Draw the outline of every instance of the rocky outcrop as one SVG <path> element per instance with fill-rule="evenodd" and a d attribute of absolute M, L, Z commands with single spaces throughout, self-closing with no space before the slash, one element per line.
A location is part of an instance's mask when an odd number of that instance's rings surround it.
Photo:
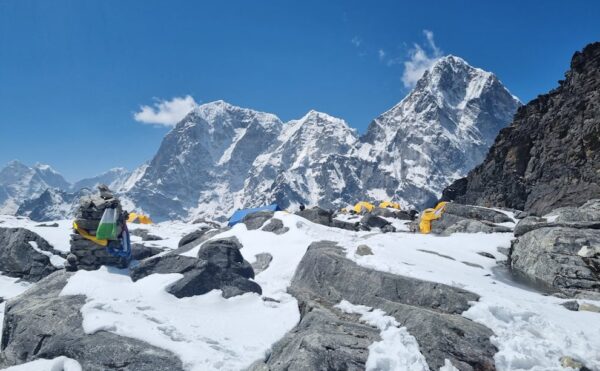
<path fill-rule="evenodd" d="M 513 221 L 509 216 L 499 211 L 470 205 L 464 205 L 456 203 L 447 203 L 441 218 L 431 221 L 431 233 L 447 236 L 454 233 L 493 233 L 512 232 L 512 228 L 507 226 L 495 224 L 498 223 L 504 223 Z"/>
<path fill-rule="evenodd" d="M 296 271 L 289 290 L 298 300 L 302 316 L 299 324 L 275 345 L 267 359 L 254 365 L 252 370 L 270 370 L 339 369 L 362 370 L 368 354 L 368 347 L 379 335 L 353 318 L 336 310 L 334 306 L 343 300 L 380 309 L 392 316 L 415 337 L 423 354 L 431 369 L 438 369 L 444 365 L 444 360 L 448 359 L 460 370 L 495 370 L 493 357 L 496 351 L 489 339 L 493 335 L 490 330 L 461 316 L 462 312 L 469 308 L 469 302 L 478 300 L 477 295 L 457 288 L 377 271 L 359 266 L 345 257 L 345 252 L 334 243 L 324 241 L 311 244 Z"/>
<path fill-rule="evenodd" d="M 129 231 L 132 236 L 137 236 L 141 238 L 143 242 L 144 241 L 157 241 L 162 240 L 162 237 L 151 234 L 147 229 L 137 228 L 139 229 L 134 229 Z"/>
<path fill-rule="evenodd" d="M 579 229 L 560 227 L 545 227 L 530 231 L 519 237 L 512 247 L 510 257 L 511 267 L 523 273 L 528 277 L 538 280 L 555 289 L 570 293 L 576 293 L 582 291 L 591 291 L 600 292 L 600 230 Z"/>
<path fill-rule="evenodd" d="M 600 199 L 595 199 L 587 202 L 580 207 L 563 207 L 552 211 L 543 218 L 531 216 L 521 219 L 515 228 L 515 235 L 517 239 L 513 242 L 509 257 L 511 266 L 516 271 L 555 290 L 559 290 L 568 295 L 588 295 L 593 292 L 596 297 L 600 297 L 600 249 Z"/>
<path fill-rule="evenodd" d="M 242 221 L 246 226 L 247 230 L 254 230 L 258 229 L 262 227 L 266 221 L 270 220 L 274 215 L 274 211 L 260 211 L 258 212 L 252 213 L 245 216 Z"/>
<path fill-rule="evenodd" d="M 130 274 L 133 280 L 136 281 L 151 274 L 180 273 L 184 277 L 168 287 L 168 292 L 179 298 L 205 294 L 210 291 L 216 289 L 222 290 L 223 297 L 228 298 L 248 292 L 262 293 L 260 286 L 250 279 L 254 279 L 254 271 L 251 265 L 244 260 L 239 250 L 243 247 L 234 236 L 233 238 L 219 239 L 204 243 L 199 250 L 197 257 L 180 255 L 175 251 L 170 253 L 145 260 L 131 269 Z"/>
<path fill-rule="evenodd" d="M 85 371 L 104 371 L 111 370 L 126 371 L 183 370 L 182 362 L 174 354 L 141 341 L 116 335 L 105 331 L 100 331 L 87 335 L 82 328 L 82 316 L 80 311 L 85 302 L 85 296 L 63 296 L 59 295 L 71 274 L 63 271 L 59 271 L 47 277 L 20 296 L 7 302 L 5 312 L 1 343 L 0 368 L 20 364 L 41 358 L 52 359 L 61 355 L 77 360 Z"/>
<path fill-rule="evenodd" d="M 369 230 L 358 222 L 356 223 L 352 223 L 338 220 L 333 218 L 333 213 L 331 210 L 327 210 L 317 207 L 313 207 L 313 208 L 301 210 L 295 213 L 298 215 L 315 223 L 331 227 L 339 228 L 353 231 L 364 230 Z"/>
<path fill-rule="evenodd" d="M 57 251 L 45 240 L 35 233 L 23 228 L 0 228 L 0 272 L 8 276 L 17 277 L 33 282 L 38 281 L 58 269 L 52 265 L 49 255 L 63 255 Z"/>
<path fill-rule="evenodd" d="M 455 182 L 443 192 L 443 199 L 452 199 L 463 203 L 512 208 L 542 215 L 553 209 L 563 206 L 579 206 L 588 200 L 600 197 L 600 42 L 596 42 L 575 53 L 572 59 L 570 69 L 558 87 L 547 94 L 539 96 L 518 110 L 511 125 L 501 131 L 483 163 L 470 172 L 468 176 Z"/>
<path fill-rule="evenodd" d="M 276 218 L 272 218 L 262 229 L 263 231 L 275 233 L 275 234 L 280 235 L 285 233 L 289 231 L 289 228 L 284 226 L 282 220 Z"/>

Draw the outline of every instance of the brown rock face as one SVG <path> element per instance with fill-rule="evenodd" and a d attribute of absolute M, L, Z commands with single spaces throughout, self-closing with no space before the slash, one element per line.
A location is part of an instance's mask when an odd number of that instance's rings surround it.
<path fill-rule="evenodd" d="M 547 94 L 539 96 L 518 110 L 511 125 L 501 131 L 483 163 L 470 172 L 467 177 L 458 180 L 444 190 L 442 199 L 486 206 L 507 207 L 529 211 L 534 214 L 541 215 L 555 208 L 565 206 L 580 206 L 588 200 L 600 197 L 600 41 L 588 45 L 580 52 L 576 52 L 572 58 L 571 67 L 558 87 Z"/>

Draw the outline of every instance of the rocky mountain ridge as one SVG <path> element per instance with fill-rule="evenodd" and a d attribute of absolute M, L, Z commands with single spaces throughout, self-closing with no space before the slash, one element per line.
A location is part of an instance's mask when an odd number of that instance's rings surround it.
<path fill-rule="evenodd" d="M 484 161 L 465 177 L 456 181 L 444 191 L 444 198 L 466 203 L 498 206 L 524 210 L 541 215 L 559 206 L 579 206 L 588 200 L 600 197 L 600 43 L 596 41 L 573 55 L 570 68 L 557 88 L 538 97 L 519 109 L 511 125 L 500 132 Z"/>

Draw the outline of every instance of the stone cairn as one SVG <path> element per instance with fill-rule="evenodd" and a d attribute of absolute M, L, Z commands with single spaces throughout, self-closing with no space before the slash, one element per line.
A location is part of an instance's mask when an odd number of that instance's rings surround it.
<path fill-rule="evenodd" d="M 105 246 L 102 246 L 84 237 L 75 230 L 70 239 L 70 253 L 67 257 L 66 268 L 72 271 L 79 269 L 94 270 L 103 265 L 115 266 L 119 268 L 125 268 L 129 265 L 127 259 L 111 255 Z M 123 211 L 119 199 L 104 185 L 99 186 L 100 193 L 82 197 L 75 217 L 75 221 L 80 228 L 85 230 L 94 237 L 105 209 L 110 208 L 116 208 L 118 217 L 119 233 L 120 235 L 120 229 L 127 217 L 127 213 Z"/>

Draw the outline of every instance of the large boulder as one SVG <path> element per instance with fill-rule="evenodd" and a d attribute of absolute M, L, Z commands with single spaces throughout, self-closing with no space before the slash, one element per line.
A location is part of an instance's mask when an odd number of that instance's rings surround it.
<path fill-rule="evenodd" d="M 276 233 L 274 234 L 280 235 L 285 233 L 289 231 L 289 228 L 284 226 L 283 222 L 279 219 L 275 218 L 273 218 L 262 229 L 262 231 Z"/>
<path fill-rule="evenodd" d="M 136 281 L 151 274 L 180 273 L 183 277 L 168 288 L 168 292 L 180 298 L 204 294 L 215 289 L 222 290 L 223 297 L 227 298 L 249 292 L 262 293 L 260 286 L 250 279 L 254 279 L 254 272 L 251 265 L 244 260 L 239 250 L 243 246 L 234 238 L 212 240 L 203 244 L 199 250 L 197 257 L 187 256 L 174 252 L 144 260 L 130 270 L 130 276 Z"/>
<path fill-rule="evenodd" d="M 485 220 L 481 220 L 471 219 L 444 212 L 441 218 L 431 221 L 431 232 L 435 234 L 448 235 L 455 233 L 485 233 L 508 232 L 512 232 L 511 228 L 504 226 L 497 225 Z"/>
<path fill-rule="evenodd" d="M 60 296 L 60 292 L 66 284 L 71 274 L 61 270 L 45 278 L 23 294 L 11 300 L 6 304 L 1 343 L 0 369 L 41 358 L 50 359 L 61 356 L 65 356 L 77 360 L 85 371 L 105 371 L 109 370 L 128 371 L 178 370 L 184 370 L 180 359 L 168 351 L 138 340 L 103 331 L 87 334 L 83 331 L 81 309 L 85 302 L 85 296 Z"/>
<path fill-rule="evenodd" d="M 296 214 L 304 218 L 309 220 L 314 223 L 323 225 L 327 226 L 331 226 L 333 219 L 333 214 L 331 211 L 327 210 L 317 207 L 313 207 L 313 208 L 301 210 L 297 211 Z"/>
<path fill-rule="evenodd" d="M 334 306 L 343 300 L 383 310 L 388 315 L 392 316 L 415 337 L 424 356 L 431 369 L 440 369 L 448 358 L 460 371 L 495 370 L 493 357 L 497 350 L 490 342 L 492 331 L 461 316 L 470 306 L 469 302 L 479 300 L 477 295 L 461 289 L 378 271 L 360 266 L 346 258 L 344 250 L 332 242 L 323 241 L 311 244 L 299 265 L 293 278 L 289 291 L 298 299 L 302 315 L 300 323 L 273 347 L 273 351 L 267 359 L 254 365 L 252 370 L 272 370 L 339 369 L 362 370 L 368 354 L 368 347 L 378 335 L 356 320 L 337 312 Z"/>
<path fill-rule="evenodd" d="M 314 208 L 301 210 L 295 213 L 304 218 L 309 220 L 314 223 L 319 224 L 326 226 L 349 230 L 351 231 L 368 230 L 370 228 L 363 226 L 360 222 L 352 223 L 348 222 L 339 220 L 333 218 L 333 212 L 328 210 L 323 209 L 318 207 L 312 207 Z"/>
<path fill-rule="evenodd" d="M 248 230 L 256 230 L 262 227 L 266 221 L 270 220 L 274 215 L 274 211 L 259 211 L 257 212 L 251 213 L 247 215 L 242 219 L 242 223 L 245 224 Z"/>
<path fill-rule="evenodd" d="M 528 277 L 537 280 L 546 285 L 569 294 L 575 294 L 583 292 L 600 292 L 600 230 L 570 228 L 564 227 L 545 227 L 532 230 L 519 237 L 513 244 L 510 255 L 510 264 L 512 268 L 524 274 Z"/>
<path fill-rule="evenodd" d="M 486 221 L 492 223 L 498 223 L 513 222 L 513 219 L 504 213 L 496 210 L 470 205 L 465 205 L 457 203 L 446 203 L 444 213 L 446 214 L 450 214 L 469 219 L 472 219 L 480 221 Z"/>
<path fill-rule="evenodd" d="M 600 221 L 569 221 L 559 220 L 559 218 L 552 218 L 553 222 L 546 218 L 532 216 L 528 216 L 520 220 L 514 228 L 514 234 L 516 238 L 524 234 L 537 229 L 543 228 L 560 227 L 580 229 L 593 229 L 600 230 Z"/>
<path fill-rule="evenodd" d="M 391 223 L 382 217 L 369 213 L 367 213 L 361 218 L 360 223 L 370 228 L 380 228 L 380 229 L 386 226 L 391 225 Z"/>
<path fill-rule="evenodd" d="M 9 276 L 22 278 L 26 280 L 36 282 L 58 269 L 52 265 L 49 255 L 65 255 L 55 250 L 45 239 L 33 232 L 22 228 L 0 228 L 0 271 L 4 274 Z"/>

